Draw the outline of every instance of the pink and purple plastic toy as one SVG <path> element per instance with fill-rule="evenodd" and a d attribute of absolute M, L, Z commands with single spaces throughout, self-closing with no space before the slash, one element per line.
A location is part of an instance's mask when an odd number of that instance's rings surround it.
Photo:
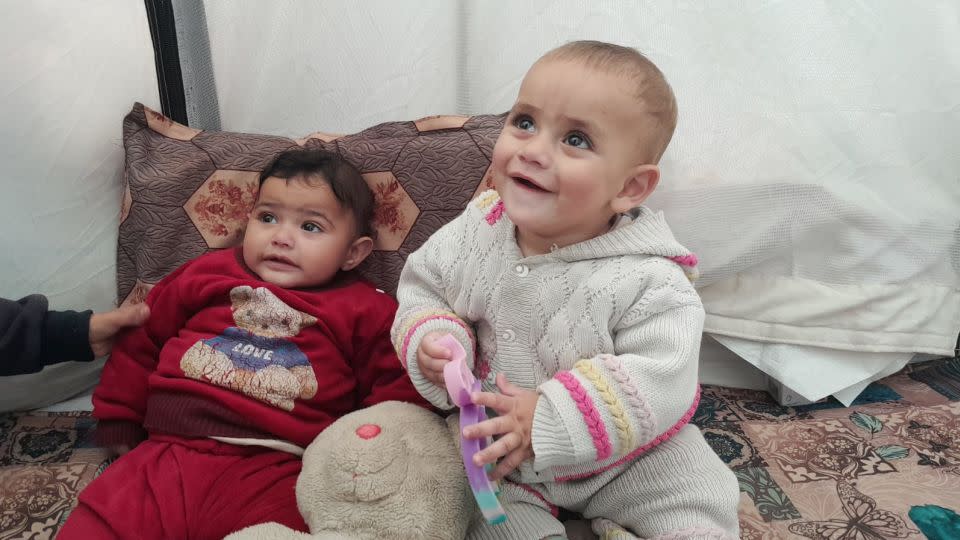
<path fill-rule="evenodd" d="M 465 427 L 482 422 L 487 419 L 484 407 L 473 403 L 470 396 L 473 391 L 480 391 L 481 386 L 468 368 L 465 361 L 466 353 L 459 341 L 450 335 L 445 335 L 437 343 L 451 351 L 451 361 L 445 365 L 443 374 L 447 390 L 453 403 L 460 407 L 461 450 L 463 462 L 471 489 L 485 519 L 491 525 L 502 523 L 506 520 L 506 515 L 497 497 L 499 491 L 487 476 L 487 470 L 474 464 L 472 456 L 486 446 L 486 439 L 467 439 L 462 436 L 462 431 Z"/>

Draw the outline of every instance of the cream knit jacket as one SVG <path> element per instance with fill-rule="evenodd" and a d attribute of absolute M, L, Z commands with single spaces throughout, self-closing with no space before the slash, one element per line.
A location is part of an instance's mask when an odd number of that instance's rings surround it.
<path fill-rule="evenodd" d="M 409 256 L 400 278 L 398 293 L 399 308 L 392 332 L 394 344 L 417 389 L 433 404 L 446 410 L 452 407 L 445 390 L 426 380 L 419 371 L 416 356 L 421 339 L 429 332 L 452 333 L 466 348 L 471 369 L 483 380 L 484 390 L 495 391 L 494 375 L 502 371 L 512 383 L 540 393 L 531 435 L 535 458 L 521 467 L 524 481 L 562 481 L 586 477 L 623 464 L 671 436 L 690 420 L 698 401 L 697 364 L 705 311 L 692 283 L 697 258 L 675 240 L 661 214 L 642 207 L 633 212 L 633 220 L 598 237 L 542 255 L 524 257 L 516 244 L 514 227 L 496 193 L 490 190 L 471 202 L 465 212 L 436 232 L 419 250 Z"/>

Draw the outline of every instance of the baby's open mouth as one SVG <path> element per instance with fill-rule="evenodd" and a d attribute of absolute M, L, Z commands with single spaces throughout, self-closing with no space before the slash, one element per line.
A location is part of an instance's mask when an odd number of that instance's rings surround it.
<path fill-rule="evenodd" d="M 288 258 L 276 256 L 269 256 L 264 258 L 264 262 L 288 266 L 296 266 L 294 262 Z"/>
<path fill-rule="evenodd" d="M 532 190 L 542 192 L 546 192 L 548 191 L 532 181 L 522 177 L 512 177 L 513 180 L 522 187 Z"/>

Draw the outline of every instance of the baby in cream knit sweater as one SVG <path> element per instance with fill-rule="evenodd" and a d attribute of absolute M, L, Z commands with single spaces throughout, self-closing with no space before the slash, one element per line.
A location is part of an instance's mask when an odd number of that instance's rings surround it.
<path fill-rule="evenodd" d="M 500 497 L 508 516 L 504 524 L 488 525 L 480 518 L 471 527 L 470 538 L 562 538 L 565 529 L 556 517 L 559 507 L 581 513 L 603 538 L 737 538 L 737 480 L 689 422 L 698 404 L 697 362 L 704 317 L 703 307 L 691 281 L 696 275 L 696 257 L 675 240 L 662 215 L 641 206 L 659 183 L 658 165 L 676 126 L 677 107 L 673 92 L 658 68 L 635 49 L 597 42 L 573 42 L 548 52 L 527 72 L 493 153 L 491 172 L 496 188 L 477 197 L 463 214 L 437 232 L 407 260 L 398 289 L 399 310 L 392 332 L 395 346 L 417 389 L 438 408 L 452 408 L 441 375 L 450 353 L 435 340 L 450 333 L 465 346 L 471 368 L 485 382 L 473 400 L 497 414 L 463 434 L 470 438 L 495 437 L 495 441 L 474 457 L 478 465 L 497 463 L 491 477 L 504 480 Z"/>

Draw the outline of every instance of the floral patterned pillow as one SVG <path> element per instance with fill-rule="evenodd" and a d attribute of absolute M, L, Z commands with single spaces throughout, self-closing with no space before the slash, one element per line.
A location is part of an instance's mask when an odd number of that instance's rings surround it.
<path fill-rule="evenodd" d="M 339 135 L 317 132 L 300 139 L 251 134 L 200 131 L 175 122 L 137 102 L 123 121 L 123 141 L 125 150 L 124 189 L 117 256 L 118 298 L 123 303 L 140 302 L 155 283 L 185 262 L 208 251 L 238 245 L 248 213 L 256 197 L 258 175 L 276 154 L 294 147 L 321 148 L 339 153 L 360 169 L 378 199 L 375 222 L 378 235 L 375 250 L 361 269 L 369 280 L 393 295 L 406 256 L 418 248 L 434 231 L 460 213 L 469 201 L 488 186 L 485 178 L 494 142 L 503 124 L 503 116 L 436 116 L 415 121 L 383 123 L 352 135 Z"/>

